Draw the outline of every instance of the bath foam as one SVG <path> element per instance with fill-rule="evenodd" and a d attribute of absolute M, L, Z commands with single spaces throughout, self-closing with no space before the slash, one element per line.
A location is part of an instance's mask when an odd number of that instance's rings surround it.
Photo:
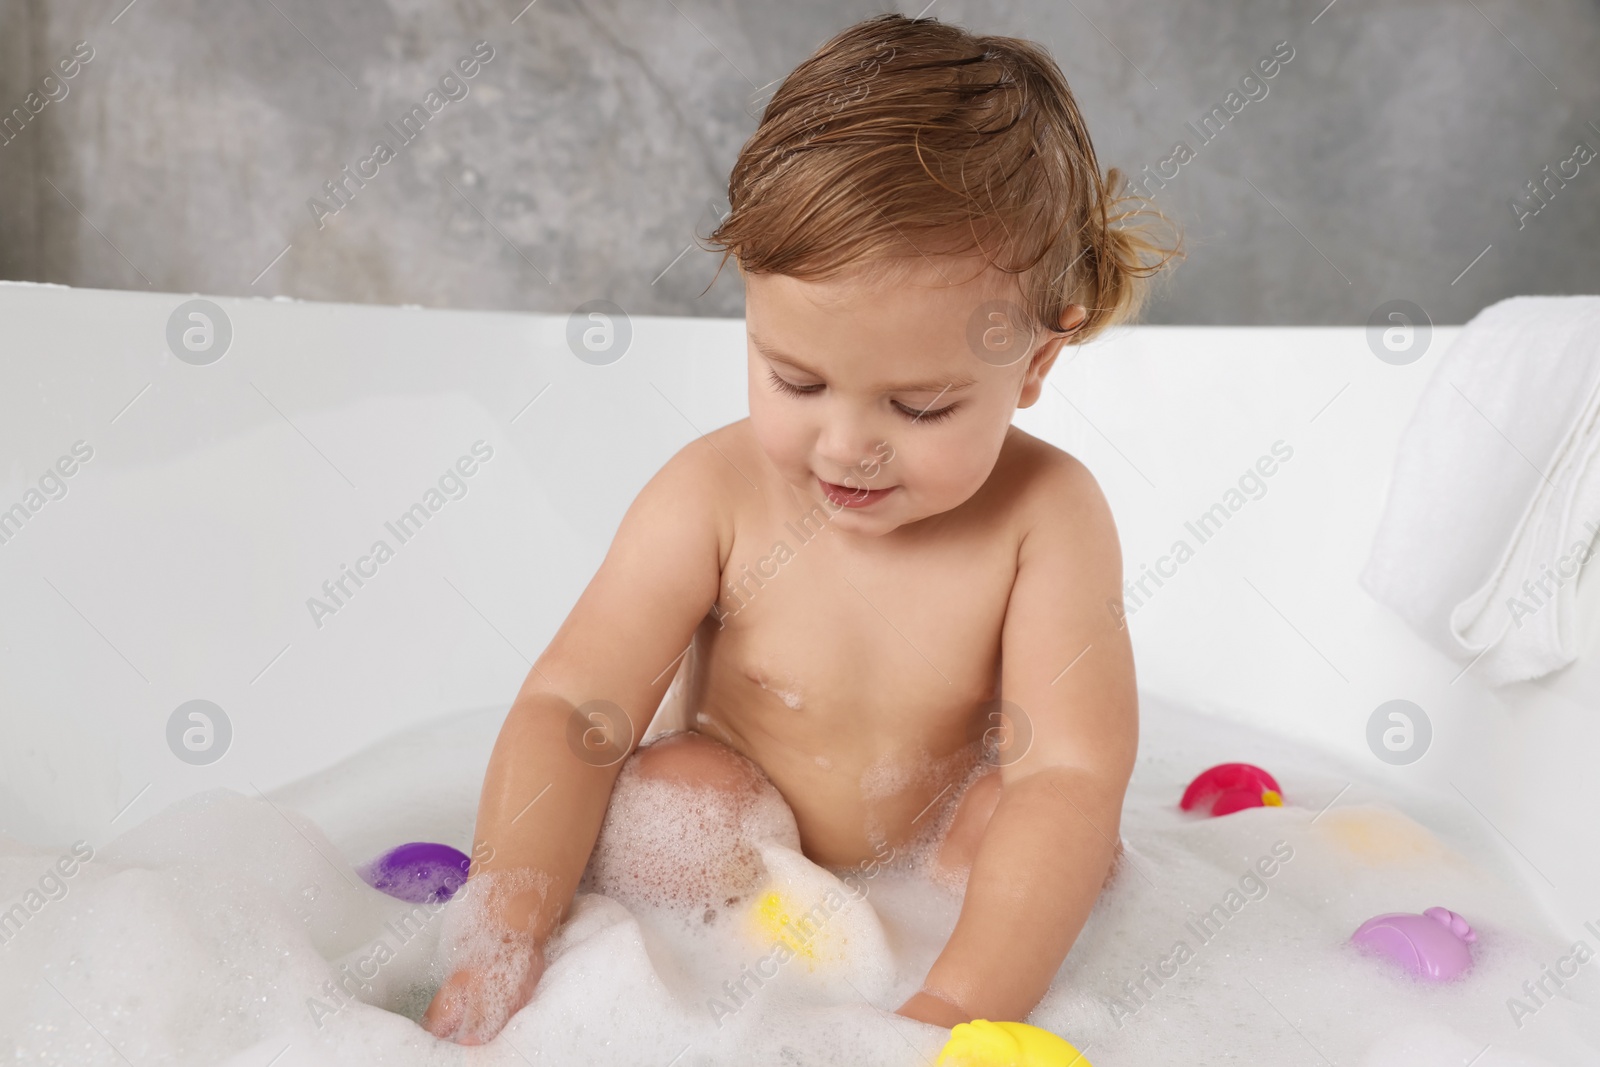
<path fill-rule="evenodd" d="M 910 767 L 894 761 L 891 753 L 883 753 L 868 766 L 860 777 L 859 786 L 861 796 L 868 801 L 880 800 L 904 791 L 912 785 L 914 780 L 924 775 L 914 775 Z"/>
<path fill-rule="evenodd" d="M 924 752 L 915 764 L 895 763 L 886 752 L 869 765 L 859 778 L 860 795 L 867 802 L 881 801 L 919 787 L 932 797 L 928 807 L 915 817 L 911 839 L 895 846 L 901 863 L 945 883 L 947 887 L 959 892 L 965 877 L 938 872 L 933 862 L 937 847 L 953 819 L 957 803 L 967 787 L 991 767 L 980 759 L 978 746 L 974 743 L 938 759 Z M 868 840 L 878 843 L 886 842 L 885 826 L 869 813 L 863 829 Z"/>
<path fill-rule="evenodd" d="M 932 882 L 943 887 L 958 897 L 964 893 L 969 871 L 961 868 L 943 869 L 937 863 L 938 850 L 953 824 L 966 793 L 980 778 L 989 773 L 1000 773 L 1000 769 L 980 759 L 971 764 L 949 791 L 941 796 L 935 806 L 918 820 L 922 825 L 905 848 L 907 866 Z"/>
<path fill-rule="evenodd" d="M 514 869 L 485 871 L 470 880 L 441 911 L 445 912 L 439 939 L 430 989 L 458 971 L 466 971 L 475 990 L 470 1011 L 461 1001 L 442 1004 L 438 1023 L 443 1037 L 480 1043 L 494 1036 L 526 998 L 540 975 L 540 948 L 527 930 L 507 930 L 501 917 L 507 904 L 519 897 L 546 899 L 551 880 L 543 871 Z"/>
<path fill-rule="evenodd" d="M 732 797 L 665 778 L 641 778 L 631 762 L 619 774 L 581 890 L 600 892 L 628 905 L 641 906 L 666 898 L 699 912 L 727 907 L 755 890 L 764 874 L 757 843 L 770 840 L 798 853 L 799 837 L 794 817 L 770 785 L 762 795 Z"/>
<path fill-rule="evenodd" d="M 792 847 L 763 842 L 759 845 L 766 877 L 747 913 L 747 927 L 755 947 L 776 958 L 773 969 L 792 959 L 808 973 L 833 969 L 868 990 L 889 983 L 879 980 L 889 973 L 890 954 L 881 921 L 872 907 L 862 906 L 870 891 L 869 879 L 875 872 L 861 872 L 847 881 L 813 863 Z"/>
<path fill-rule="evenodd" d="M 852 943 L 849 970 L 786 965 L 727 1014 L 712 1015 L 706 992 L 735 982 L 760 956 L 727 907 L 714 916 L 584 892 L 547 948 L 548 967 L 532 1000 L 490 1045 L 471 1049 L 434 1041 L 415 1024 L 440 978 L 440 933 L 453 902 L 431 921 L 361 883 L 352 870 L 380 844 L 417 839 L 415 813 L 430 804 L 439 825 L 463 826 L 457 847 L 468 845 L 475 793 L 496 721 L 472 719 L 470 743 L 385 744 L 266 800 L 216 789 L 178 802 L 96 849 L 59 898 L 46 901 L 0 949 L 0 1061 L 89 1065 L 159 1064 L 293 1067 L 380 1062 L 401 1067 L 652 1064 L 900 1065 L 918 1067 L 934 1059 L 948 1032 L 891 1014 L 917 987 L 955 922 L 960 899 L 895 860 L 876 870 L 851 910 L 869 909 L 883 932 L 882 944 Z M 1143 744 L 1121 824 L 1126 853 L 1031 1022 L 1066 1036 L 1099 1067 L 1187 1062 L 1321 1063 L 1370 1067 L 1457 1067 L 1491 1045 L 1475 1067 L 1559 1067 L 1600 1062 L 1600 961 L 1590 961 L 1519 1028 L 1504 1005 L 1542 971 L 1588 932 L 1550 929 L 1516 881 L 1522 860 L 1500 850 L 1475 812 L 1404 798 L 1362 780 L 1360 771 L 1270 737 L 1194 715 L 1143 695 Z M 1438 903 L 1466 915 L 1480 935 L 1473 969 L 1451 986 L 1427 986 L 1358 953 L 1347 939 L 1363 920 L 1387 911 L 1418 911 Z M 1235 758 L 1271 767 L 1290 803 L 1201 820 L 1175 811 L 1176 799 L 1195 770 Z M 1445 861 L 1416 862 L 1405 851 L 1356 854 L 1321 825 L 1340 809 L 1397 811 L 1442 843 Z M 0 841 L 0 902 L 18 902 L 62 853 Z M 819 887 L 823 876 L 791 847 L 782 862 Z M 643 805 L 649 825 L 669 833 L 683 816 Z M 306 1001 L 328 1000 L 334 986 L 339 1010 L 314 1019 Z M 376 966 L 374 944 L 385 937 L 399 950 Z M 446 740 L 457 726 L 446 720 L 427 728 Z M 1196 934 L 1194 916 L 1226 913 Z M 1324 817 L 1316 812 L 1356 779 Z"/>

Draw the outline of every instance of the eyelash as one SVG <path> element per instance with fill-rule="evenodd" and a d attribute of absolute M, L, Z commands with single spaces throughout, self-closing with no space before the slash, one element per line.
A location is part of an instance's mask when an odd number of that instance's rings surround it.
<path fill-rule="evenodd" d="M 959 404 L 952 404 L 936 411 L 915 412 L 909 411 L 903 406 L 896 404 L 897 409 L 909 419 L 915 422 L 919 421 L 940 422 L 950 417 Z M 769 370 L 769 377 L 775 387 L 781 392 L 794 396 L 807 396 L 814 395 L 819 386 L 800 387 L 783 379 L 774 372 Z"/>

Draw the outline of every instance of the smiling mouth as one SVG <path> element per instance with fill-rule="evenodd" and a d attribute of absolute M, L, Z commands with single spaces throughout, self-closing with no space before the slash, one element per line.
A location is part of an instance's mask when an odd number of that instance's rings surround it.
<path fill-rule="evenodd" d="M 834 503 L 844 507 L 859 508 L 870 506 L 886 497 L 898 487 L 871 490 L 840 485 L 819 478 L 818 483 L 827 497 Z"/>

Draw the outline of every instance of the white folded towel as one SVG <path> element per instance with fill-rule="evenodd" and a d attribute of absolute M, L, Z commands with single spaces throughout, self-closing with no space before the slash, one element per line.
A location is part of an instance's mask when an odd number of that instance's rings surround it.
<path fill-rule="evenodd" d="M 1475 676 L 1490 687 L 1535 677 L 1569 664 L 1576 656 L 1573 607 L 1578 568 L 1589 558 L 1600 515 L 1600 329 L 1600 296 L 1526 296 L 1505 299 L 1479 311 L 1440 359 L 1401 438 L 1384 512 L 1360 581 L 1365 590 L 1400 614 L 1430 642 L 1468 665 Z"/>

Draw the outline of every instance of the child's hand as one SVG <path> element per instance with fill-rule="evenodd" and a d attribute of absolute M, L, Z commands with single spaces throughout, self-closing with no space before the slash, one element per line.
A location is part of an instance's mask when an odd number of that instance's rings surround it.
<path fill-rule="evenodd" d="M 952 1028 L 971 1019 L 971 1014 L 949 999 L 923 990 L 916 993 L 896 1010 L 896 1015 L 946 1028 Z"/>
<path fill-rule="evenodd" d="M 529 1002 L 547 963 L 542 945 L 528 921 L 531 907 L 544 898 L 548 879 L 528 869 L 482 871 L 469 879 L 452 900 L 441 931 L 439 950 L 446 977 L 423 1016 L 422 1025 L 434 1036 L 468 1045 L 483 1044 L 495 1038 L 511 1017 Z"/>
<path fill-rule="evenodd" d="M 434 1036 L 465 1045 L 482 1045 L 497 1036 L 511 1016 L 528 1003 L 545 968 L 544 954 L 531 937 L 521 937 L 507 933 L 501 949 L 488 961 L 460 967 L 451 973 L 436 993 L 422 1019 L 422 1026 Z"/>

